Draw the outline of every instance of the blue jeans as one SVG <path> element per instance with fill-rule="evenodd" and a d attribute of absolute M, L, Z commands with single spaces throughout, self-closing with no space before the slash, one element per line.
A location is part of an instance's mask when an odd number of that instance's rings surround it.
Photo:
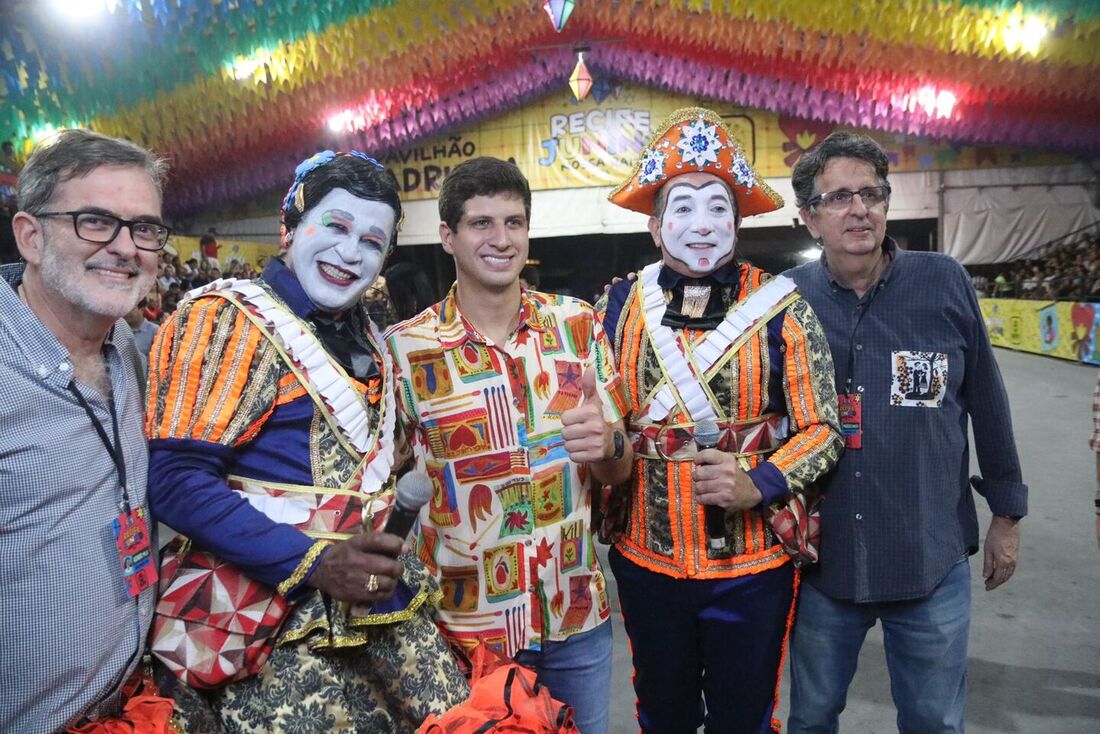
<path fill-rule="evenodd" d="M 593 629 L 573 635 L 562 641 L 544 641 L 542 651 L 524 650 L 515 655 L 516 662 L 536 670 L 538 683 L 547 687 L 554 698 L 573 707 L 575 724 L 582 734 L 606 734 L 608 727 L 608 714 L 611 680 L 612 626 L 608 620 Z"/>
<path fill-rule="evenodd" d="M 791 643 L 791 699 L 788 727 L 790 734 L 834 734 L 839 731 L 839 716 L 845 707 L 848 688 L 856 670 L 859 652 L 868 630 L 878 621 L 882 622 L 885 652 L 900 734 L 964 732 L 967 650 L 971 599 L 969 562 L 963 558 L 928 596 L 916 600 L 881 603 L 856 603 L 832 598 L 803 583 Z"/>

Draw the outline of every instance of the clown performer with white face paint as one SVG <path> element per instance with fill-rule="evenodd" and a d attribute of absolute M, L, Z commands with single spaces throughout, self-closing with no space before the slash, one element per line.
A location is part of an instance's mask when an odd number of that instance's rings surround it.
<path fill-rule="evenodd" d="M 191 292 L 161 329 L 152 351 L 147 430 L 150 446 L 151 502 L 155 516 L 186 538 L 167 547 L 151 647 L 158 662 L 158 679 L 188 716 L 188 730 L 347 732 L 363 731 L 412 732 L 429 713 L 440 713 L 465 699 L 468 687 L 433 622 L 439 587 L 416 559 L 400 555 L 403 539 L 379 531 L 392 503 L 394 458 L 405 453 L 395 446 L 392 361 L 360 300 L 394 246 L 402 210 L 393 176 L 364 154 L 324 151 L 301 163 L 282 207 L 284 258 L 271 260 L 258 280 L 220 280 Z"/>
<path fill-rule="evenodd" d="M 611 193 L 612 203 L 650 215 L 649 228 L 662 260 L 643 269 L 636 281 L 619 281 L 610 291 L 603 325 L 612 339 L 632 416 L 628 427 L 636 458 L 625 493 L 625 525 L 609 556 L 632 649 L 638 718 L 643 732 L 737 732 L 778 732 L 773 711 L 799 576 L 787 547 L 797 543 L 772 527 L 770 507 L 780 508 L 833 466 L 841 450 L 831 355 L 819 321 L 788 279 L 770 276 L 735 257 L 740 218 L 778 209 L 783 201 L 755 172 L 737 141 L 717 114 L 699 107 L 676 110 L 656 131 L 630 179 Z"/>

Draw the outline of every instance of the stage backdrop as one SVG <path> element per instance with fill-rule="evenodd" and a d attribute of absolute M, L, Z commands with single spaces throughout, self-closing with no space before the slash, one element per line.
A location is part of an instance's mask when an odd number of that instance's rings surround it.
<path fill-rule="evenodd" d="M 985 298 L 980 300 L 980 305 L 992 343 L 997 346 L 1075 361 L 1100 365 L 1100 347 L 1096 336 L 1100 325 L 1100 303 L 1077 303 L 1065 301 L 1047 301 Z"/>

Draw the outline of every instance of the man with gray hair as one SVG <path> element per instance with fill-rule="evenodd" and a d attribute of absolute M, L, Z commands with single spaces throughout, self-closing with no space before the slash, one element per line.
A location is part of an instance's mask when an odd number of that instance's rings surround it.
<path fill-rule="evenodd" d="M 170 235 L 160 216 L 165 163 L 137 145 L 83 130 L 65 130 L 30 156 L 19 180 L 18 211 L 11 222 L 23 264 L 0 267 L 0 426 L 0 638 L 0 731 L 52 732 L 121 715 L 123 688 L 132 693 L 155 603 L 157 566 L 146 497 L 147 457 L 137 355 L 131 331 L 122 317 L 149 291 L 156 273 L 158 252 Z M 151 698 L 149 709 L 166 721 L 172 710 L 171 701 Z"/>
<path fill-rule="evenodd" d="M 1009 580 L 1016 566 L 1019 538 L 1016 524 L 1027 511 L 1027 495 L 1014 442 L 1007 396 L 969 277 L 959 263 L 941 254 L 903 251 L 885 232 L 890 191 L 886 154 L 872 138 L 835 132 L 797 162 L 791 179 L 803 221 L 824 249 L 822 258 L 788 272 L 821 320 L 833 355 L 845 453 L 823 484 L 820 561 L 804 573 L 791 648 L 792 687 L 789 726 L 792 733 L 835 732 L 867 629 L 880 621 L 900 732 L 963 732 L 967 646 L 970 611 L 969 555 L 977 553 L 979 529 L 969 476 L 968 420 L 973 420 L 976 452 L 982 476 L 970 480 L 994 513 L 984 544 L 983 574 L 987 592 Z"/>

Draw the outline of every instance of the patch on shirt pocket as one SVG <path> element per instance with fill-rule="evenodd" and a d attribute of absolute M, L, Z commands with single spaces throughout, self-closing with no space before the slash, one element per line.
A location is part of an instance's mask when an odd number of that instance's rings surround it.
<path fill-rule="evenodd" d="M 892 375 L 890 401 L 892 406 L 925 407 L 941 407 L 946 390 L 948 375 L 948 360 L 946 354 L 933 352 L 903 351 L 894 351 L 892 355 Z"/>

